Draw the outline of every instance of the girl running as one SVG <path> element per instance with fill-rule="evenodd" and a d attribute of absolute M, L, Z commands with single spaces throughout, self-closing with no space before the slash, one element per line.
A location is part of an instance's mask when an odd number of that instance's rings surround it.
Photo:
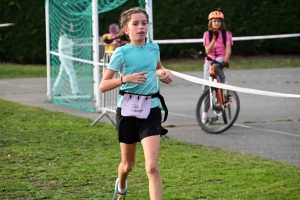
<path fill-rule="evenodd" d="M 160 147 L 160 135 L 167 132 L 161 125 L 162 117 L 157 96 L 159 96 L 158 89 L 156 82 L 156 77 L 159 76 L 161 82 L 168 84 L 172 83 L 172 76 L 171 72 L 163 67 L 160 61 L 160 56 L 159 45 L 152 43 L 145 43 L 148 29 L 148 15 L 145 10 L 138 8 L 132 8 L 121 13 L 120 25 L 121 29 L 119 34 L 115 38 L 120 43 L 126 41 L 126 45 L 116 48 L 111 58 L 108 69 L 105 72 L 100 85 L 101 93 L 115 88 L 121 86 L 120 94 L 118 98 L 118 104 L 116 114 L 116 120 L 118 136 L 122 158 L 118 170 L 118 177 L 115 183 L 115 192 L 112 200 L 117 200 L 125 199 L 127 191 L 127 179 L 129 172 L 134 168 L 137 142 L 141 142 L 143 148 L 145 160 L 145 167 L 149 182 L 149 191 L 151 200 L 162 200 L 162 184 L 158 162 L 159 151 Z M 120 74 L 122 78 L 113 78 L 116 71 Z"/>

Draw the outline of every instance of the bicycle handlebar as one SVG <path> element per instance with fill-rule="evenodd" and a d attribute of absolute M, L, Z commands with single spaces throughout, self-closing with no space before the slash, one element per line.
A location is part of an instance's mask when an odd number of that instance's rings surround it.
<path fill-rule="evenodd" d="M 214 64 L 218 64 L 222 66 L 222 67 L 226 67 L 226 64 L 224 63 L 218 62 L 220 61 L 215 60 L 210 57 L 204 52 L 200 51 L 199 54 L 202 56 L 206 57 L 208 61 L 210 61 Z"/>

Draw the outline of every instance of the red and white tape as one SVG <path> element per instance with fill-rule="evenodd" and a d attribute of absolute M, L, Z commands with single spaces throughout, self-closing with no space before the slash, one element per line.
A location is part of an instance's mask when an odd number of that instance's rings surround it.
<path fill-rule="evenodd" d="M 11 23 L 6 23 L 4 24 L 0 24 L 0 28 L 1 27 L 13 26 L 15 24 Z"/>
<path fill-rule="evenodd" d="M 216 83 L 203 79 L 199 78 L 189 75 L 181 73 L 174 71 L 171 70 L 172 74 L 180 78 L 199 84 L 206 85 L 218 88 L 235 91 L 245 93 L 260 95 L 266 96 L 277 97 L 299 98 L 300 98 L 300 95 L 294 94 L 288 94 L 272 92 L 254 89 L 245 88 L 229 85 L 224 84 L 220 83 Z"/>
<path fill-rule="evenodd" d="M 286 38 L 293 37 L 300 37 L 300 33 L 296 33 L 294 34 L 286 34 L 272 35 L 254 36 L 235 37 L 233 37 L 233 41 L 253 40 L 266 39 Z M 164 40 L 153 40 L 154 43 L 163 44 L 173 44 L 190 43 L 202 43 L 203 41 L 202 37 L 201 39 L 182 39 Z"/>

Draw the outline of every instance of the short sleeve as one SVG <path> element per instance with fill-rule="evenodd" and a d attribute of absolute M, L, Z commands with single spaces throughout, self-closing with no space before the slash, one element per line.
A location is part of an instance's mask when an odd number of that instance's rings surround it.
<path fill-rule="evenodd" d="M 157 61 L 158 62 L 160 62 L 160 49 L 158 44 L 156 44 L 157 46 L 158 51 L 157 49 L 158 54 L 157 52 L 158 55 L 156 56 L 158 56 Z"/>
<path fill-rule="evenodd" d="M 206 46 L 210 44 L 209 36 L 209 32 L 207 31 L 205 31 L 203 35 L 203 46 Z"/>
<path fill-rule="evenodd" d="M 232 33 L 230 31 L 226 31 L 226 44 L 234 45 L 233 44 Z"/>
<path fill-rule="evenodd" d="M 123 61 L 123 57 L 122 48 L 120 47 L 118 48 L 116 48 L 111 57 L 109 64 L 108 69 L 110 69 L 114 71 L 120 71 Z"/>

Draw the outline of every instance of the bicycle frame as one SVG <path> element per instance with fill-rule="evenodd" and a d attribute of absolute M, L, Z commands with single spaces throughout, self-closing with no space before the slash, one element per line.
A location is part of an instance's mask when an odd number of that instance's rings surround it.
<path fill-rule="evenodd" d="M 220 79 L 218 78 L 217 73 L 213 62 L 210 66 L 209 70 L 210 74 L 209 81 L 216 82 L 220 83 Z M 220 105 L 223 105 L 223 100 L 222 89 L 218 88 L 217 89 L 217 95 L 218 99 L 217 99 Z M 211 107 L 213 106 L 212 99 L 211 97 L 210 101 Z M 210 97 L 211 95 L 211 87 L 209 88 L 210 90 Z"/>
<path fill-rule="evenodd" d="M 224 110 L 224 106 L 228 106 L 230 103 L 230 101 L 227 101 L 226 104 L 222 104 L 224 103 L 223 98 L 223 90 L 219 88 L 215 88 L 209 87 L 210 95 L 210 102 L 211 108 L 218 109 L 216 110 L 222 111 L 222 112 L 217 115 L 221 115 L 223 111 Z M 218 64 L 222 67 L 225 67 L 224 63 L 221 63 L 215 60 L 214 60 L 207 55 L 200 52 L 200 54 L 201 54 L 207 58 L 207 60 L 211 61 L 211 66 L 210 64 L 209 71 L 210 75 L 209 77 L 209 81 L 216 82 L 220 83 L 220 79 L 218 77 L 217 72 L 215 68 L 214 64 Z M 218 108 L 215 108 L 213 102 L 212 93 L 212 89 L 215 89 L 217 92 L 217 100 L 219 104 L 222 107 Z"/>

